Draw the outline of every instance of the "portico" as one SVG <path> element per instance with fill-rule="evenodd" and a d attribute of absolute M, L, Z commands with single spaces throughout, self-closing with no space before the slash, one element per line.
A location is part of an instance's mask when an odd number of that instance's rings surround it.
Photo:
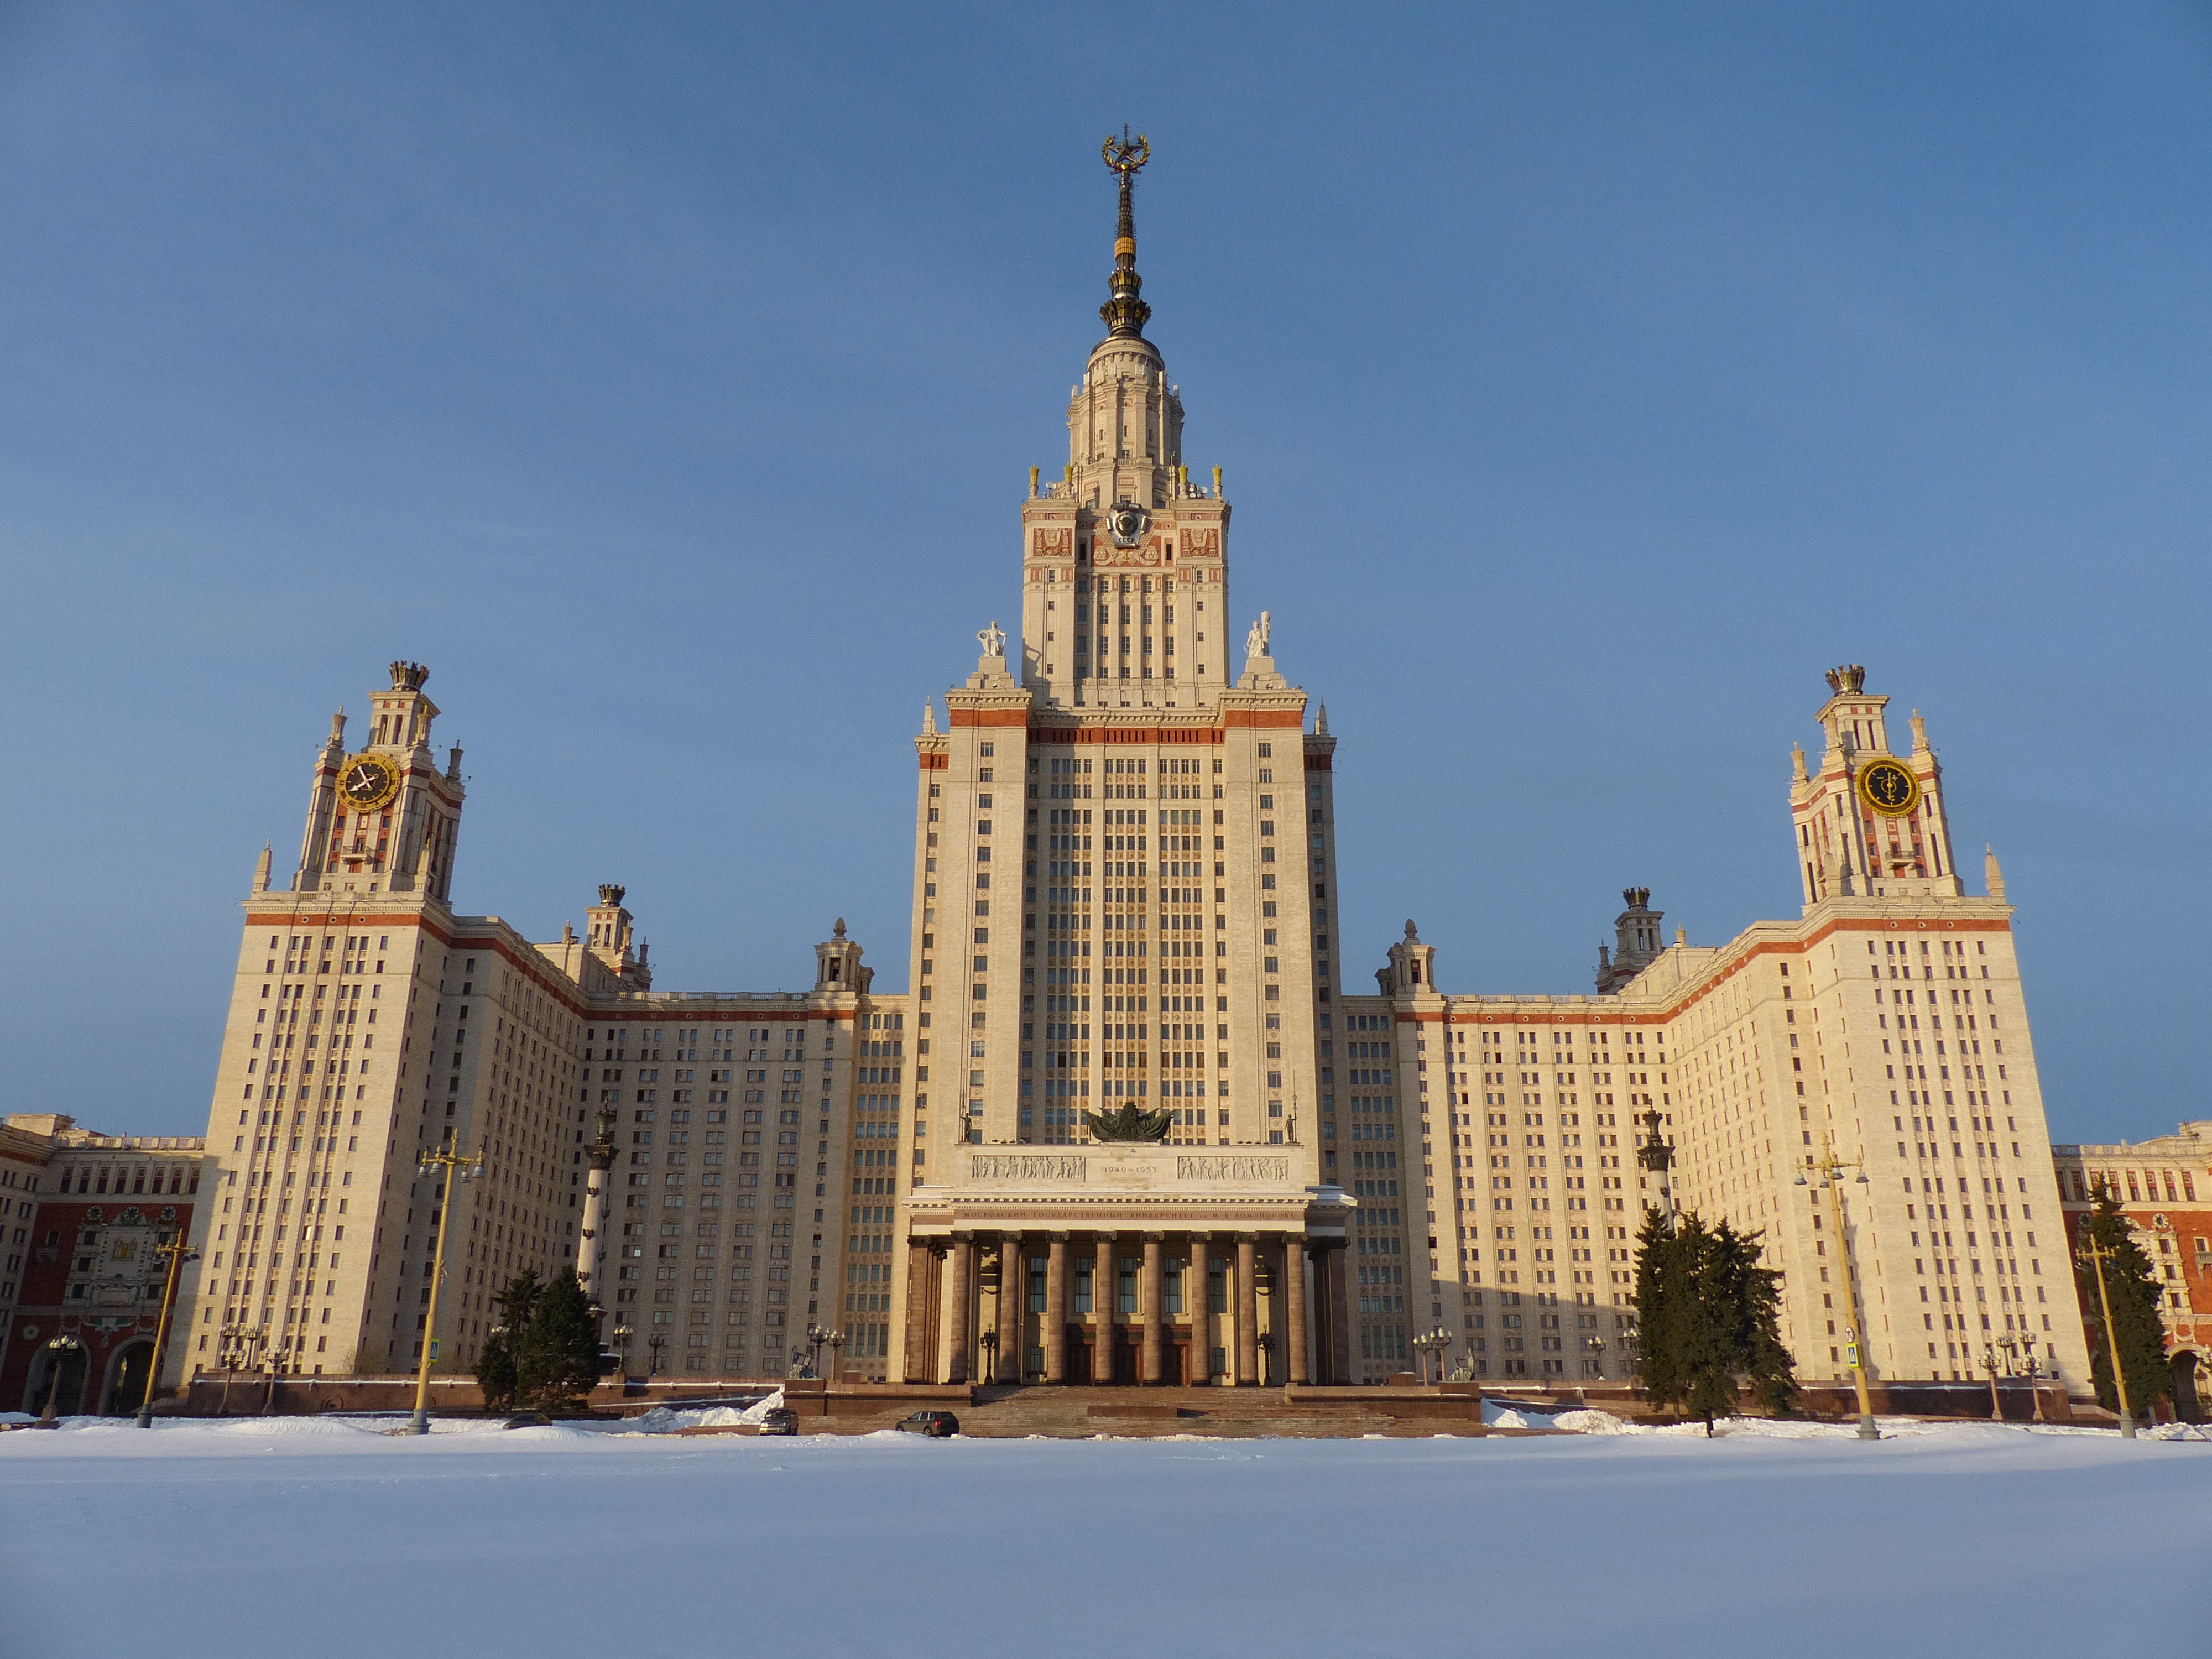
<path fill-rule="evenodd" d="M 1266 1148 L 1210 1150 L 1106 1143 L 1065 1152 L 968 1148 L 957 1186 L 918 1188 L 908 1199 L 902 1376 L 909 1382 L 1245 1386 L 1341 1382 L 1352 1374 L 1344 1253 L 1352 1200 L 1335 1187 L 1297 1185 L 1295 1154 Z"/>

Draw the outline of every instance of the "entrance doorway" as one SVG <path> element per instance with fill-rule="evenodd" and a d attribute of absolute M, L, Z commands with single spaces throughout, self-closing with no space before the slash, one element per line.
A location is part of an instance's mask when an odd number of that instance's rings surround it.
<path fill-rule="evenodd" d="M 134 1415 L 145 1399 L 149 1372 L 154 1352 L 151 1341 L 139 1341 L 125 1347 L 111 1364 L 109 1383 L 100 1410 L 103 1415 Z"/>
<path fill-rule="evenodd" d="M 42 1412 L 52 1396 L 57 1415 L 82 1414 L 85 1408 L 86 1380 L 89 1370 L 88 1354 L 82 1346 L 57 1352 L 42 1342 L 32 1367 L 22 1409 L 35 1415 Z"/>

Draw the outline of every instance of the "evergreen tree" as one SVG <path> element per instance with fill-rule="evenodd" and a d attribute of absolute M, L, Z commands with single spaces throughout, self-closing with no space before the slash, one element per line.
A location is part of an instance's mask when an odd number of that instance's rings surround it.
<path fill-rule="evenodd" d="M 1679 1276 L 1674 1271 L 1675 1235 L 1665 1215 L 1659 1209 L 1649 1209 L 1639 1232 L 1634 1298 L 1638 1319 L 1638 1367 L 1648 1401 L 1657 1406 L 1680 1400 L 1682 1388 L 1680 1330 L 1681 1306 Z"/>
<path fill-rule="evenodd" d="M 2162 1293 L 2149 1258 L 2137 1245 L 2117 1197 L 2106 1182 L 2095 1188 L 2095 1208 L 2088 1221 L 2087 1237 L 2098 1248 L 2112 1252 L 2102 1263 L 2105 1296 L 2109 1298 L 2131 1414 L 2140 1420 L 2149 1421 L 2157 1401 L 2172 1392 L 2160 1308 Z M 2112 1340 L 2107 1337 L 2094 1265 L 2076 1257 L 2077 1291 L 2088 1328 L 2093 1379 L 2099 1404 L 2117 1411 L 2118 1398 L 2112 1371 Z"/>
<path fill-rule="evenodd" d="M 492 1298 L 504 1316 L 480 1348 L 476 1376 L 487 1408 L 497 1412 L 512 1411 L 518 1394 L 517 1351 L 520 1336 L 529 1324 L 536 1302 L 544 1288 L 532 1269 L 509 1279 L 506 1288 Z"/>
<path fill-rule="evenodd" d="M 562 1273 L 545 1285 L 534 1299 L 529 1321 L 516 1350 L 517 1380 L 520 1395 L 539 1410 L 574 1409 L 598 1381 L 599 1343 L 595 1321 L 579 1279 L 571 1272 Z"/>
<path fill-rule="evenodd" d="M 1656 1212 L 1648 1214 L 1639 1240 L 1637 1297 L 1641 1366 L 1646 1398 L 1655 1405 L 1671 1405 L 1705 1420 L 1710 1435 L 1716 1417 L 1735 1414 L 1739 1380 L 1749 1380 L 1767 1410 L 1785 1411 L 1796 1389 L 1791 1364 L 1778 1334 L 1779 1274 L 1757 1265 L 1762 1252 L 1758 1234 L 1739 1234 L 1726 1222 L 1709 1229 L 1695 1212 L 1685 1212 L 1672 1227 Z"/>

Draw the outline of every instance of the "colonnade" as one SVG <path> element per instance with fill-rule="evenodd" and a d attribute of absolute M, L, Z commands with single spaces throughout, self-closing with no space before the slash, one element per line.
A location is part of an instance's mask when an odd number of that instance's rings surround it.
<path fill-rule="evenodd" d="M 1342 1241 L 1278 1232 L 1212 1233 L 1114 1230 L 1077 1232 L 954 1231 L 947 1237 L 910 1240 L 903 1374 L 908 1382 L 1244 1386 L 1340 1382 L 1350 1378 L 1350 1328 Z"/>

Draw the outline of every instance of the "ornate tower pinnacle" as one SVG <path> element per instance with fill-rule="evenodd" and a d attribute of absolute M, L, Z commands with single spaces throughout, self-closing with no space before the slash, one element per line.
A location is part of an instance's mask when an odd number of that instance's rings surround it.
<path fill-rule="evenodd" d="M 1119 175 L 1119 210 L 1114 270 L 1109 280 L 1110 299 L 1099 311 L 1111 337 L 1139 338 L 1152 310 L 1139 297 L 1142 283 L 1135 267 L 1133 197 L 1133 176 L 1149 162 L 1149 143 L 1143 134 L 1132 139 L 1126 126 L 1121 138 L 1107 137 L 1101 149 L 1104 162 Z"/>

